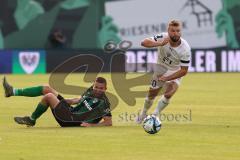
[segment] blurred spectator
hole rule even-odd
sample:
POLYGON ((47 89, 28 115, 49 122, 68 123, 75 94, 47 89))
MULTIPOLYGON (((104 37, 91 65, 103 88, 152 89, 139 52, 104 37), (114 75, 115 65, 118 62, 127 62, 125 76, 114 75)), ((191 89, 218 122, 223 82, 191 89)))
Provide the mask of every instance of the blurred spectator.
POLYGON ((64 48, 66 45, 66 37, 62 31, 63 30, 58 29, 54 31, 49 35, 50 47, 53 48, 64 48))

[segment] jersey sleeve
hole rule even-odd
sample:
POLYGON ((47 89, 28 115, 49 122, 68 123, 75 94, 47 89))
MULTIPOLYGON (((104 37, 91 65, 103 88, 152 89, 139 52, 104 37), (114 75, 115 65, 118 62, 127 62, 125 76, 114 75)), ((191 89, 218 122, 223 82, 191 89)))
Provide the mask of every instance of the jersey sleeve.
POLYGON ((112 117, 112 115, 110 111, 109 113, 108 113, 105 115, 103 116, 112 117))
POLYGON ((184 51, 184 52, 181 57, 180 61, 180 63, 181 61, 180 66, 189 66, 190 64, 191 54, 191 50, 188 50, 184 51))

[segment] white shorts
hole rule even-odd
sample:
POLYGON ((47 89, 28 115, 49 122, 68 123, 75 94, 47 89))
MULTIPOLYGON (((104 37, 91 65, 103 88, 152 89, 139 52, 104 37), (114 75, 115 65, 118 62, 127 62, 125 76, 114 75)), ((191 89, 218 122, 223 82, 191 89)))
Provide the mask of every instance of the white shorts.
MULTIPOLYGON (((169 70, 165 67, 161 65, 157 64, 156 64, 154 68, 154 74, 153 74, 150 86, 150 88, 155 89, 159 89, 157 88, 163 87, 166 82, 163 82, 158 80, 159 77, 162 76, 168 76, 178 71, 179 70, 171 71, 173 70, 169 70)), ((177 78, 179 79, 170 80, 172 81, 166 81, 169 82, 173 81, 174 82, 179 86, 181 81, 181 78, 177 78)))

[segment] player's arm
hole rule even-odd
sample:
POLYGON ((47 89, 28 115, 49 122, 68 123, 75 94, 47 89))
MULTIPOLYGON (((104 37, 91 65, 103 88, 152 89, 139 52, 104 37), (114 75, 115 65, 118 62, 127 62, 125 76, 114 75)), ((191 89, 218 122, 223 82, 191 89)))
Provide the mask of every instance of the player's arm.
MULTIPOLYGON (((112 118, 111 113, 106 114, 104 117, 103 115, 102 121, 99 121, 101 122, 94 124, 96 123, 91 123, 83 122, 81 125, 81 126, 88 127, 107 126, 112 126, 112 118)), ((102 100, 98 105, 97 107, 102 107, 106 105, 102 100)), ((99 117, 101 116, 102 118, 102 115, 99 115, 99 117)))
POLYGON ((65 99, 66 102, 71 105, 78 104, 80 102, 81 98, 82 97, 77 97, 79 98, 73 98, 65 99))
POLYGON ((108 126, 112 126, 112 117, 110 116, 104 116, 103 119, 104 120, 96 124, 83 122, 81 125, 81 126, 88 127, 95 127, 108 126))
POLYGON ((188 68, 190 64, 191 51, 190 48, 185 52, 183 53, 180 59, 180 66, 181 66, 180 70, 179 70, 176 72, 168 76, 163 76, 159 77, 160 82, 161 81, 165 81, 163 82, 173 80, 179 78, 180 78, 186 75, 188 71, 188 68))
POLYGON ((163 46, 169 42, 169 38, 168 37, 164 38, 160 37, 162 38, 157 38, 160 36, 155 36, 151 38, 146 38, 141 42, 141 46, 148 48, 163 46))
POLYGON ((180 78, 186 75, 188 71, 188 66, 181 66, 181 69, 178 71, 168 76, 163 76, 159 77, 159 81, 165 81, 163 82, 173 80, 179 78, 180 78))

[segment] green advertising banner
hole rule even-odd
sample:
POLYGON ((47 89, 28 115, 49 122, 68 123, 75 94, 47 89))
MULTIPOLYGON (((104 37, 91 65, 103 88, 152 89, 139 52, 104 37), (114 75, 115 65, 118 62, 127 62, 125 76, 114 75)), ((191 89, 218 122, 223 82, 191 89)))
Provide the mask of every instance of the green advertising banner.
POLYGON ((118 29, 111 17, 105 14, 105 4, 106 0, 40 0, 1 0, 0 11, 0 48, 5 49, 18 48, 18 49, 41 48, 72 48, 76 49, 81 48, 102 48, 109 40, 119 42, 118 29), (61 39, 60 37, 55 35, 61 35, 61 39), (24 41, 22 40, 24 36, 24 41))
POLYGON ((46 55, 45 51, 41 50, 21 50, 22 51, 17 50, 13 52, 13 65, 12 69, 13 73, 24 74, 31 74, 42 73, 46 73, 46 55))

